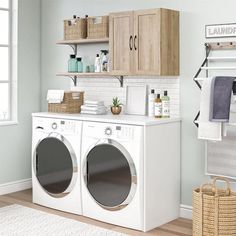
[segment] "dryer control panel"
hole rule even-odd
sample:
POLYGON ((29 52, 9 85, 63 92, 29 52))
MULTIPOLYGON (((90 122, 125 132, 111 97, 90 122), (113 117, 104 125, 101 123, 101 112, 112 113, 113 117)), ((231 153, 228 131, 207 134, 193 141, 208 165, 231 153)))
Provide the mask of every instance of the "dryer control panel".
POLYGON ((135 129, 136 127, 128 125, 124 125, 104 123, 86 122, 84 122, 83 127, 83 135, 85 136, 97 138, 107 138, 125 140, 133 140, 135 135, 135 129))

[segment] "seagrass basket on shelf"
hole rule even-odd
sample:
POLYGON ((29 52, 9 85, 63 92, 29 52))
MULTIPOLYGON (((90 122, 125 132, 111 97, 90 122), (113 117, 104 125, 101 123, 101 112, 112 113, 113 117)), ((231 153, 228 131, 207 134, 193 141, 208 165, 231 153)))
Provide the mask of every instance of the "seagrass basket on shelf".
POLYGON ((70 92, 65 92, 64 95, 63 102, 61 103, 48 103, 48 110, 49 112, 60 113, 80 113, 81 109, 82 104, 83 106, 84 100, 84 92, 72 91, 68 91, 70 92))
POLYGON ((109 37, 109 16, 98 16, 96 17, 88 17, 87 20, 87 38, 105 38, 109 37))
POLYGON ((193 191, 193 236, 236 236, 236 193, 232 191, 230 184, 228 179, 221 177, 214 178, 212 183, 205 184, 198 188, 193 191), (227 185, 227 189, 218 188, 215 183, 219 180, 224 181, 227 185))
POLYGON ((85 18, 75 18, 77 19, 68 20, 64 20, 64 40, 76 40, 83 39, 87 37, 87 19, 85 18))

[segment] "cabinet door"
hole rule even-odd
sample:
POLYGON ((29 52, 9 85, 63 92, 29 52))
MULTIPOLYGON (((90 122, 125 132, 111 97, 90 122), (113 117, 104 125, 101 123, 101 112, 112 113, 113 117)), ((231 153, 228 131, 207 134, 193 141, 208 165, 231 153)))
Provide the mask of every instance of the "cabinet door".
POLYGON ((152 74, 159 75, 161 71, 160 70, 160 13, 160 9, 155 9, 153 10, 142 10, 134 12, 134 36, 135 66, 135 70, 136 74, 146 74, 144 75, 152 74))
POLYGON ((133 71, 133 39, 133 11, 131 12, 126 12, 110 14, 110 20, 109 24, 110 29, 109 33, 110 41, 109 40, 110 48, 110 67, 111 73, 115 74, 124 75, 130 75, 133 71))

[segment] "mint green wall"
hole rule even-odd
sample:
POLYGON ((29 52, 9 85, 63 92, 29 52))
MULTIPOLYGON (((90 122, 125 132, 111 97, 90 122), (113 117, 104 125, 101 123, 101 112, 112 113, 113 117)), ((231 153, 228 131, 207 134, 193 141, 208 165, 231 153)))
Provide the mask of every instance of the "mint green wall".
POLYGON ((0 184, 23 179, 30 178, 31 174, 30 172, 31 144, 31 112, 40 110, 40 72, 39 68, 40 60, 40 0, 18 0, 19 8, 18 18, 19 32, 18 36, 19 40, 18 45, 18 118, 19 124, 12 126, 0 126, 0 184))
MULTIPOLYGON (((72 51, 67 47, 54 45, 56 41, 62 38, 63 32, 62 20, 69 17, 74 14, 81 15, 101 15, 109 12, 138 9, 163 7, 176 9, 181 11, 180 24, 181 41, 180 46, 180 69, 181 73, 180 77, 181 89, 181 116, 183 120, 182 131, 182 182, 181 186, 182 192, 182 204, 191 205, 191 193, 193 188, 201 183, 206 178, 204 175, 204 148, 202 143, 196 139, 197 131, 193 125, 192 120, 198 110, 199 104, 199 91, 191 79, 198 68, 204 57, 204 28, 206 24, 223 23, 235 22, 235 12, 236 2, 233 0, 224 1, 220 0, 209 1, 205 0, 177 0, 121 0, 117 1, 103 0, 19 0, 19 47, 18 64, 19 68, 18 75, 18 114, 19 124, 14 126, 0 127, 0 184, 23 179, 30 178, 31 134, 31 112, 39 111, 41 102, 42 111, 46 109, 46 91, 50 88, 61 88, 65 89, 70 87, 69 81, 63 78, 58 78, 54 75, 59 71, 64 70, 67 60, 66 56, 72 51), (41 22, 40 19, 40 6, 41 7, 41 22), (40 72, 41 74, 41 84, 40 81, 40 72)), ((94 46, 87 48, 90 54, 94 46)))
MULTIPOLYGON (((204 150, 203 143, 197 140, 197 129, 193 126, 192 121, 199 107, 199 91, 192 80, 193 77, 204 58, 204 43, 205 41, 204 28, 206 24, 223 23, 236 22, 235 14, 236 2, 232 0, 225 1, 221 0, 215 0, 213 1, 207 0, 121 0, 117 1, 105 0, 42 0, 42 46, 41 50, 42 54, 41 68, 42 78, 41 82, 42 90, 41 98, 42 104, 42 109, 46 111, 46 101, 45 103, 46 91, 50 88, 69 88, 69 81, 65 78, 58 78, 55 76, 56 72, 64 70, 68 58, 65 56, 72 52, 68 47, 54 45, 57 40, 62 39, 63 31, 62 20, 76 14, 82 16, 86 14, 91 15, 101 15, 110 12, 139 9, 165 7, 179 10, 181 11, 180 24, 180 33, 181 37, 180 46, 180 69, 181 73, 180 77, 181 85, 181 115, 183 120, 182 131, 182 182, 181 186, 182 190, 182 204, 191 205, 191 199, 192 189, 201 183, 205 179, 204 172, 204 150)), ((92 49, 88 47, 88 54, 92 49)))

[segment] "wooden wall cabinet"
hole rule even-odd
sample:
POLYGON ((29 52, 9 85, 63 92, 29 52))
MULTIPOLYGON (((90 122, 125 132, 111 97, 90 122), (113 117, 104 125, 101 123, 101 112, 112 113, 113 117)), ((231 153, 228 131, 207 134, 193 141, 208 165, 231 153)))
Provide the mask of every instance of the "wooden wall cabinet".
POLYGON ((110 37, 109 41, 110 53, 110 69, 112 74, 127 75, 150 75, 171 76, 175 76, 179 75, 179 13, 180 12, 166 9, 153 9, 149 10, 144 10, 116 13, 110 14, 110 37))

